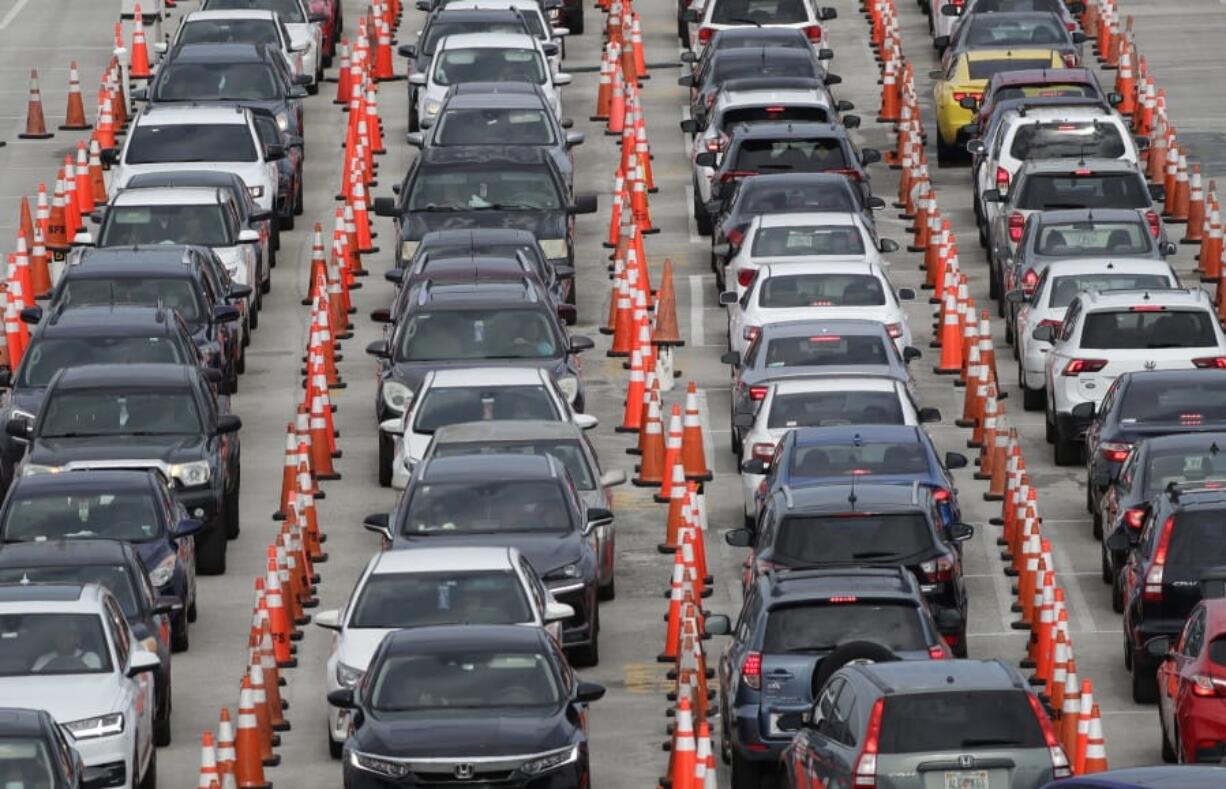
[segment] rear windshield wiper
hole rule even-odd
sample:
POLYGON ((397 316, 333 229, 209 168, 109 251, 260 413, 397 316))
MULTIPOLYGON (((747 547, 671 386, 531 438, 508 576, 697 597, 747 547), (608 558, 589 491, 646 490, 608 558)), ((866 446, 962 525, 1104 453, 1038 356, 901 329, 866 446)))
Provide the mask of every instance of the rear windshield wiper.
POLYGON ((896 558, 901 558, 897 552, 887 551, 864 551, 852 553, 852 558, 856 560, 865 559, 896 558))
POLYGON ((980 738, 967 738, 962 740, 961 747, 1004 746, 1016 746, 1021 744, 1018 740, 1006 738, 999 738, 984 737, 980 738))

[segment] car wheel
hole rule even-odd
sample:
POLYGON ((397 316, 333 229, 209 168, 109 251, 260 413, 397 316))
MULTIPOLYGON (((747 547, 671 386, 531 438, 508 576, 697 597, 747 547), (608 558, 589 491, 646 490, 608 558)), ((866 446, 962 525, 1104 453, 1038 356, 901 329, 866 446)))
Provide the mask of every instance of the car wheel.
POLYGON ((743 758, 734 749, 732 754, 731 775, 731 783, 732 789, 760 789, 763 783, 764 764, 743 758))
POLYGON ((1132 669, 1132 651, 1127 636, 1127 632, 1125 632, 1125 639, 1123 643, 1124 647, 1124 654, 1123 656, 1125 669, 1131 671, 1132 669))
POLYGON ((598 599, 603 602, 611 601, 615 599, 616 595, 616 577, 612 577, 607 584, 605 584, 598 587, 598 599))
POLYGON ((227 541, 225 524, 219 521, 196 538, 196 544, 197 552, 196 556, 198 572, 205 575, 219 575, 224 573, 226 569, 226 555, 227 541))
POLYGON ((1178 756, 1172 746, 1165 720, 1160 711, 1159 713, 1161 734, 1161 754, 1163 762, 1168 763, 1174 763, 1178 761, 1178 756))
POLYGON ((172 652, 178 653, 187 651, 190 644, 188 622, 188 618, 185 613, 181 613, 172 621, 171 630, 171 646, 172 652))
POLYGON ((592 620, 592 635, 590 643, 572 649, 572 662, 575 666, 580 668, 593 667, 599 665, 599 607, 593 609, 592 620))
POLYGON ((713 218, 702 203, 698 189, 697 182, 693 181, 693 210, 697 232, 703 236, 710 236, 713 231, 713 218))
POLYGON ((240 496, 237 489, 224 497, 224 510, 225 530, 227 539, 235 539, 239 536, 241 523, 240 518, 240 496))
POLYGON ((996 274, 996 267, 993 263, 989 254, 988 266, 989 268, 989 298, 997 300, 1001 300, 1000 284, 999 279, 996 274))
POLYGON ((1101 512, 1094 512, 1092 516, 1092 531, 1093 535, 1096 539, 1101 540, 1103 536, 1103 520, 1101 512))
POLYGON ((330 732, 327 733, 328 751, 332 759, 342 759, 344 743, 336 741, 332 736, 330 732))
POLYGON ((277 257, 276 253, 277 251, 273 244, 270 242, 268 246, 268 267, 270 271, 277 266, 277 257))
MULTIPOLYGON (((1011 346, 1015 346, 1015 340, 1013 323, 1006 319, 1005 324, 1005 342, 1011 346)), ((1016 348, 1014 353, 1016 356, 1016 348)))
POLYGON ((295 228, 295 214, 291 205, 291 209, 284 215, 278 217, 278 222, 280 225, 282 230, 291 231, 295 228))
POLYGON ((381 487, 390 487, 392 483, 394 455, 394 441, 380 430, 378 441, 378 465, 379 483, 381 487))
POLYGON ((1046 404, 1046 394, 1044 389, 1033 389, 1023 385, 1023 408, 1027 411, 1040 411, 1044 409, 1046 404))
MULTIPOLYGON (((139 789, 157 789, 157 753, 155 749, 151 754, 149 762, 145 772, 142 776, 139 785, 139 789)), ((134 767, 138 761, 134 760, 134 767)))
MULTIPOLYGON (((1100 544, 1100 566, 1101 578, 1104 584, 1113 585, 1114 577, 1108 558, 1106 544, 1100 544)), ((1120 611, 1115 612, 1120 614, 1120 611)))
MULTIPOLYGON (((255 330, 258 328, 260 307, 262 301, 257 295, 254 301, 249 304, 249 317, 248 324, 249 330, 255 330)), ((248 343, 250 336, 248 333, 248 343)))
MULTIPOLYGON (((1056 433, 1054 425, 1051 419, 1050 412, 1047 412, 1045 420, 1045 439, 1047 443, 1054 443, 1056 437, 1056 433)), ((1046 410, 1046 401, 1044 404, 1046 410)))
POLYGON ((584 6, 582 2, 577 2, 575 8, 567 15, 567 27, 572 35, 579 35, 583 33, 585 28, 584 11, 584 6))
POLYGON ((1056 426, 1055 431, 1055 439, 1053 443, 1053 456, 1055 464, 1059 466, 1072 466, 1081 461, 1081 444, 1074 439, 1070 439, 1056 426))
POLYGON ((743 443, 742 438, 737 429, 733 428, 731 432, 731 445, 732 453, 739 458, 741 456, 743 449, 743 443))
POLYGON ((837 647, 818 665, 812 676, 811 685, 812 694, 815 699, 830 677, 838 670, 849 663, 856 662, 873 663, 899 660, 894 652, 885 646, 876 642, 860 640, 848 642, 837 647))
POLYGON ((1138 653, 1132 655, 1132 697, 1134 702, 1149 704, 1157 701, 1157 682, 1154 668, 1138 653))
POLYGON ((939 130, 936 134, 937 159, 939 167, 949 167, 958 164, 960 158, 958 149, 954 146, 945 143, 941 137, 939 130))
POLYGON ((165 712, 155 712, 153 725, 154 729, 153 731, 154 743, 156 747, 165 747, 170 745, 172 740, 171 725, 171 714, 169 701, 167 701, 165 712))
MULTIPOLYGON (((245 348, 240 347, 238 358, 235 364, 235 370, 237 374, 241 374, 245 373, 245 348)), ((237 376, 234 383, 234 391, 237 392, 238 387, 237 376)))
POLYGON ((270 221, 271 235, 271 243, 270 241, 271 248, 275 251, 280 249, 280 232, 279 223, 274 221, 270 221))
POLYGON ((1122 614, 1124 610, 1123 587, 1121 575, 1115 572, 1111 580, 1112 586, 1112 608, 1115 613, 1122 614))
POLYGON ((193 597, 191 602, 186 609, 186 618, 189 623, 194 623, 197 619, 198 615, 197 604, 195 600, 195 596, 194 583, 193 585, 192 593, 193 597))

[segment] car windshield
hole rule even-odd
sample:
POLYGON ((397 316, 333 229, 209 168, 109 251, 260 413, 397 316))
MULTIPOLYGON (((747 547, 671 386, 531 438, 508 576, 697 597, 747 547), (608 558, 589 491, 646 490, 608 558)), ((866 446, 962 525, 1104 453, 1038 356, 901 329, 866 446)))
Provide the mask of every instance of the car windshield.
POLYGON ((429 361, 483 359, 554 359, 559 355, 558 341, 546 315, 536 310, 522 309, 467 309, 423 312, 413 315, 408 321, 401 335, 399 361, 429 361))
POLYGON ((276 74, 270 65, 263 63, 188 63, 176 64, 172 62, 163 67, 156 81, 153 99, 159 101, 231 100, 238 101, 271 100, 279 98, 281 93, 276 74))
MULTIPOLYGON (((1041 14, 1003 17, 993 14, 973 15, 966 23, 966 28, 957 36, 963 48, 999 47, 1006 46, 1025 48, 1031 47, 1038 48, 1065 45, 1071 42, 1068 32, 1054 14, 1041 14)), ((1033 66, 1020 66, 1017 68, 1033 68, 1033 66)))
POLYGON ((840 335, 820 334, 809 337, 783 337, 770 340, 762 360, 762 367, 769 369, 790 367, 856 365, 889 365, 890 359, 883 337, 870 335, 840 335))
POLYGON ((186 278, 159 277, 151 278, 133 276, 113 279, 101 278, 72 278, 64 282, 57 302, 69 307, 108 306, 114 304, 123 304, 145 306, 160 306, 175 309, 189 325, 202 322, 203 308, 193 280, 186 278))
POLYGON ((900 693, 888 696, 884 705, 878 750, 884 754, 951 752, 977 748, 1042 749, 1046 743, 1034 711, 1023 690, 993 690, 959 691, 938 690, 933 692, 900 693), (917 720, 925 721, 923 726, 914 725, 917 720))
POLYGON ((869 641, 883 645, 894 651, 927 650, 928 641, 916 603, 909 601, 890 601, 858 600, 853 594, 837 600, 818 604, 806 603, 771 608, 768 616, 762 651, 768 653, 804 653, 832 650, 841 644, 856 641, 869 641))
POLYGON ((492 439, 483 443, 458 443, 436 444, 431 453, 432 457, 452 457, 462 455, 519 455, 552 456, 561 461, 569 473, 577 489, 582 490, 594 490, 596 486, 586 457, 578 440, 537 440, 505 441, 492 439))
POLYGON ((852 200, 851 194, 844 184, 833 184, 823 177, 824 183, 772 186, 769 178, 757 185, 752 178, 743 187, 736 212, 743 216, 750 216, 783 213, 818 212, 850 212, 859 210, 852 200))
POLYGON ((883 306, 887 303, 884 286, 878 278, 870 275, 848 274, 808 274, 792 276, 771 277, 762 283, 759 301, 762 307, 778 308, 883 306))
POLYGON ((547 80, 547 69, 541 56, 535 49, 515 48, 478 47, 445 49, 437 54, 432 79, 435 84, 442 86, 471 82, 527 82, 533 84, 545 84, 547 80))
POLYGON ((257 160, 257 154, 249 127, 245 124, 214 124, 192 123, 166 125, 162 126, 141 123, 136 126, 125 152, 124 162, 129 165, 173 163, 208 162, 253 162, 257 160))
POLYGON ((512 480, 487 482, 421 483, 413 489, 404 521, 403 534, 410 535, 528 532, 569 532, 572 527, 570 509, 557 480, 512 480))
POLYGON ((1214 319, 1207 310, 1171 310, 1156 308, 1152 311, 1137 307, 1120 310, 1100 310, 1086 314, 1080 342, 1081 349, 1133 349, 1208 348, 1218 346, 1218 339, 1214 327, 1214 319))
POLYGON ((414 180, 408 206, 410 211, 545 210, 556 211, 563 207, 558 188, 549 170, 544 168, 493 167, 487 170, 440 168, 422 169, 414 180))
POLYGON ((789 24, 809 21, 804 0, 717 0, 711 15, 711 24, 789 24))
POLYGON ((780 104, 758 107, 741 107, 730 109, 724 112, 717 126, 720 130, 725 131, 740 123, 752 123, 772 121, 783 121, 825 123, 830 122, 829 112, 825 107, 813 105, 786 105, 780 104))
POLYGON ((1152 248, 1151 235, 1139 216, 1135 222, 1093 221, 1082 222, 1042 224, 1036 239, 1035 250, 1039 255, 1058 257, 1079 257, 1116 255, 1121 256, 1148 255, 1152 248))
POLYGON ((1036 59, 1003 58, 1001 59, 976 59, 968 62, 968 77, 973 80, 987 80, 997 73, 1018 70, 1043 69, 1052 67, 1053 62, 1050 58, 1036 59))
POLYGON ((92 492, 74 492, 68 493, 50 493, 43 495, 21 492, 9 503, 3 526, 3 542, 31 542, 75 538, 99 538, 138 542, 148 541, 162 536, 163 529, 153 496, 148 491, 92 492))
MULTIPOLYGON (((1038 83, 1027 85, 1015 85, 1003 86, 992 93, 992 101, 998 103, 1014 99, 1041 97, 1064 97, 1097 98, 1100 94, 1092 85, 1079 83, 1038 83)), ((1050 65, 1046 60, 1044 66, 1050 65)))
POLYGON ((1173 483, 1195 487, 1226 487, 1226 456, 1215 443, 1208 447, 1165 451, 1161 453, 1151 452, 1148 457, 1144 497, 1150 499, 1173 483))
POLYGON ((48 789, 57 785, 54 769, 48 755, 45 744, 42 740, 30 737, 2 736, 0 740, 0 780, 5 788, 21 789, 38 787, 48 789))
POLYGON ((1088 168, 1069 174, 1032 173, 1024 178, 1016 207, 1025 210, 1051 210, 1063 208, 1126 208, 1139 209, 1148 208, 1150 204, 1149 192, 1140 175, 1136 171, 1105 173, 1095 173, 1088 168))
POLYGON ((454 16, 450 19, 438 19, 430 23, 426 31, 424 40, 419 48, 420 54, 433 55, 440 41, 448 35, 475 33, 500 33, 521 34, 530 32, 527 28, 527 21, 523 25, 518 21, 495 21, 488 19, 479 20, 473 19, 467 14, 461 13, 458 17, 454 16))
POLYGON ((222 205, 216 204, 186 205, 119 206, 108 209, 103 227, 99 235, 98 247, 167 244, 189 244, 216 247, 228 247, 234 244, 222 205))
POLYGON ((513 570, 453 573, 378 573, 370 575, 362 588, 346 627, 386 629, 459 624, 482 625, 532 623, 535 619, 521 582, 513 570))
POLYGON ((556 673, 545 655, 528 652, 496 652, 487 650, 480 651, 431 651, 417 650, 387 657, 380 665, 371 687, 372 708, 386 712, 449 708, 471 709, 553 707, 560 703, 561 691, 556 673))
POLYGON ((13 676, 111 673, 112 665, 108 643, 99 614, 45 613, 26 613, 22 614, 0 614, 0 640, 5 646, 0 652, 0 676, 13 676))
POLYGON ((130 390, 84 389, 55 392, 46 404, 38 426, 37 437, 44 438, 125 435, 196 435, 202 433, 201 420, 190 389, 163 389, 139 392, 130 390))
POLYGON ((875 514, 869 513, 832 516, 789 516, 784 518, 775 537, 771 561, 797 566, 866 563, 896 563, 927 558, 935 552, 934 540, 929 524, 922 513, 875 514))
POLYGON ((542 420, 555 421, 559 418, 553 399, 544 386, 515 385, 510 386, 434 387, 427 391, 420 405, 416 406, 416 418, 412 429, 419 433, 431 433, 441 427, 468 422, 498 420, 542 420))
POLYGON ((266 44, 281 48, 281 42, 277 25, 272 19, 195 19, 185 22, 178 36, 177 43, 182 44, 205 43, 241 43, 266 44))
POLYGON ((793 451, 789 472, 790 478, 892 475, 925 476, 931 473, 929 457, 925 447, 917 442, 886 441, 874 442, 836 443, 824 441, 816 446, 797 446, 793 451))
POLYGON ((1051 285, 1050 308, 1063 308, 1068 306, 1079 292, 1085 290, 1132 289, 1159 289, 1169 288, 1174 285, 1168 276, 1157 274, 1109 274, 1105 273, 1062 276, 1053 278, 1051 285))
POLYGON ((785 171, 822 172, 833 170, 844 170, 851 167, 845 155, 842 141, 838 137, 794 138, 790 137, 781 139, 745 139, 737 148, 734 165, 727 170, 757 172, 785 171))
POLYGON ((777 429, 855 424, 904 424, 904 414, 897 394, 892 391, 870 391, 836 390, 803 392, 791 394, 776 394, 771 403, 767 427, 771 429, 777 429))
POLYGON ((754 257, 782 257, 820 255, 864 255, 865 248, 860 231, 855 225, 796 225, 790 226, 760 227, 754 235, 751 253, 754 257))
MULTIPOLYGON (((1148 424, 1165 423, 1185 427, 1200 427, 1206 424, 1226 421, 1226 388, 1219 383, 1198 382, 1193 378, 1183 378, 1177 382, 1139 375, 1132 380, 1124 393, 1120 407, 1120 422, 1126 425, 1140 423, 1148 424)), ((1226 471, 1226 457, 1222 458, 1222 468, 1226 471)))
POLYGON ((120 364, 149 363, 194 364, 196 360, 183 358, 178 345, 163 336, 130 336, 126 337, 46 337, 31 344, 22 361, 18 383, 21 387, 45 387, 59 370, 87 362, 91 364, 120 364))
POLYGON ((1121 158, 1126 152, 1126 146, 1117 126, 1111 123, 1079 122, 1043 122, 1026 124, 1020 127, 1014 136, 1011 151, 1013 157, 1019 160, 1073 158, 1121 158))
POLYGON ((288 24, 304 24, 308 21, 303 12, 300 0, 209 0, 202 6, 202 10, 220 10, 243 9, 269 10, 277 12, 283 21, 288 24))
POLYGON ((437 130, 431 142, 441 145, 472 145, 479 144, 502 145, 554 145, 556 141, 550 121, 544 109, 451 109, 443 113, 437 122, 437 130))
POLYGON ((131 618, 138 614, 136 581, 124 565, 74 565, 70 566, 52 566, 0 568, 0 584, 33 583, 69 583, 73 584, 96 583, 108 589, 116 598, 126 617, 131 618))

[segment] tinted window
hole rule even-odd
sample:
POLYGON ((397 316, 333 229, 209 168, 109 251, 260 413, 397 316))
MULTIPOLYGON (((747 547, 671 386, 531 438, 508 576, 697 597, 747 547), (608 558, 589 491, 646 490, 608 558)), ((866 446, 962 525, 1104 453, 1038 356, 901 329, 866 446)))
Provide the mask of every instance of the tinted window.
POLYGON ((0 641, 5 647, 0 653, 0 676, 107 673, 111 671, 111 658, 101 620, 97 614, 28 614, 0 614, 0 641))
POLYGON ((161 126, 149 124, 138 124, 126 149, 125 163, 132 164, 210 162, 254 162, 257 157, 250 130, 246 124, 211 124, 192 123, 161 126))
POLYGON ((182 364, 195 362, 181 356, 177 344, 163 336, 148 337, 133 336, 109 338, 73 337, 58 338, 52 337, 41 339, 31 345, 23 362, 19 385, 29 387, 44 387, 62 369, 86 363, 97 364, 167 363, 182 364))
POLYGON ((105 565, 80 565, 74 566, 22 567, 0 569, 0 583, 6 584, 21 583, 25 579, 32 583, 97 583, 111 591, 119 602, 125 616, 135 616, 138 611, 136 581, 122 565, 109 566, 105 565))
POLYGON ((773 257, 815 255, 861 255, 865 252, 862 236, 855 225, 809 225, 799 226, 760 227, 755 234, 751 254, 757 257, 773 257))
POLYGON ((201 322, 203 313, 195 282, 186 278, 152 278, 125 277, 114 279, 92 278, 76 278, 65 281, 58 300, 68 307, 81 306, 105 306, 113 304, 124 304, 146 306, 161 305, 176 310, 188 324, 201 322))
POLYGON ((255 9, 276 11, 284 22, 291 24, 301 24, 306 23, 299 0, 208 0, 201 9, 208 10, 233 9, 255 9))
MULTIPOLYGON (((967 23, 967 28, 959 37, 960 43, 968 47, 1009 46, 1019 46, 1039 48, 1067 43, 1069 39, 1068 33, 1054 15, 1001 18, 993 15, 975 15, 967 23)), ((1038 66, 1016 66, 1015 68, 1040 68, 1047 63, 1042 63, 1038 66)))
POLYGON ((1040 255, 1070 257, 1105 255, 1140 255, 1149 253, 1152 247, 1149 230, 1138 218, 1136 222, 1104 222, 1100 221, 1056 224, 1043 224, 1036 240, 1035 249, 1040 255))
POLYGON ((1226 564, 1226 521, 1221 510, 1184 511, 1176 515, 1176 521, 1171 533, 1167 557, 1167 566, 1175 566, 1205 568, 1226 564))
POLYGON ((825 107, 806 105, 773 105, 764 107, 748 107, 731 109, 724 113, 720 125, 721 129, 727 130, 739 123, 749 123, 771 121, 785 121, 826 123, 831 119, 825 107))
POLYGON ((145 541, 162 536, 163 530, 155 501, 148 492, 121 491, 117 493, 77 492, 35 496, 21 493, 10 503, 3 527, 3 542, 56 540, 67 538, 102 538, 129 541, 145 541))
POLYGON ((1062 123, 1034 123, 1021 126, 1014 136, 1011 151, 1013 157, 1020 160, 1068 158, 1120 158, 1126 153, 1125 144, 1117 126, 1111 123, 1066 122, 1062 123))
POLYGON ((1038 722, 1024 691, 983 691, 917 693, 888 696, 884 706, 879 745, 881 753, 891 754, 939 751, 954 751, 977 748, 1045 748, 1045 741, 1038 722), (921 719, 925 725, 915 725, 921 719))
POLYGON ((1220 666, 1226 666, 1226 637, 1218 637, 1209 643, 1208 656, 1210 661, 1220 666))
POLYGON ((354 605, 354 610, 347 626, 353 628, 399 628, 459 624, 514 624, 534 621, 534 617, 517 576, 509 571, 456 573, 377 573, 369 577, 354 605))
POLYGON ((488 170, 465 170, 445 169, 420 171, 414 181, 408 203, 410 210, 447 210, 466 211, 491 210, 559 210, 562 206, 556 183, 547 169, 499 168, 488 170))
MULTIPOLYGON (((1073 97, 1096 98, 1099 94, 1093 86, 1087 84, 1067 83, 1042 83, 1033 85, 1013 85, 1002 87, 993 93, 993 101, 1000 102, 1012 99, 1039 97, 1073 97)), ((1044 67, 1049 66, 1050 62, 1044 61, 1044 67)))
POLYGON ((438 122, 438 129, 433 141, 442 145, 498 144, 503 145, 552 145, 555 141, 553 131, 545 110, 535 109, 453 109, 444 113, 438 122))
POLYGON ((45 412, 39 422, 39 436, 43 438, 118 435, 188 435, 201 433, 201 422, 194 399, 189 390, 124 391, 83 389, 57 392, 45 406, 45 412))
POLYGON ((718 0, 712 13, 710 22, 720 24, 781 24, 803 22, 808 19, 803 0, 718 0))
POLYGON ((188 244, 226 247, 234 244, 221 204, 207 205, 179 205, 127 206, 113 207, 107 210, 105 223, 99 237, 99 247, 164 244, 188 244))
POLYGON ((820 172, 835 169, 847 169, 849 165, 840 139, 833 137, 828 138, 746 139, 738 147, 734 166, 729 170, 761 171, 798 170, 808 172, 820 172))
POLYGON ((885 645, 892 650, 923 650, 928 646, 920 615, 914 604, 907 602, 896 603, 853 600, 845 603, 792 605, 782 608, 773 608, 769 613, 763 647, 764 652, 806 652, 830 650, 845 642, 865 640, 885 645))
POLYGON ((429 389, 417 411, 416 420, 413 426, 414 431, 428 433, 445 426, 469 422, 512 419, 526 420, 539 419, 553 421, 559 418, 551 396, 544 386, 492 386, 488 387, 436 387, 429 389))
POLYGON ((768 181, 759 185, 751 180, 747 182, 738 206, 738 212, 743 215, 755 215, 777 213, 819 212, 823 211, 846 212, 858 210, 850 195, 850 191, 842 185, 828 182, 819 184, 773 184, 768 181))
POLYGON ((904 424, 904 416, 898 397, 894 392, 868 391, 848 391, 807 392, 774 396, 768 420, 768 429, 854 424, 904 424))
POLYGON ((546 67, 539 53, 533 49, 503 48, 468 48, 446 49, 437 54, 433 74, 433 83, 440 85, 450 85, 476 81, 489 82, 528 82, 534 84, 544 84, 546 80, 546 67))
POLYGON ((818 565, 861 562, 892 562, 925 558, 935 550, 931 528, 920 513, 839 516, 787 517, 781 522, 774 546, 772 560, 797 565, 818 565))
POLYGON ((474 533, 521 532, 525 531, 548 532, 570 531, 571 525, 570 511, 558 482, 551 480, 516 480, 514 481, 478 483, 469 482, 420 484, 414 489, 408 506, 403 533, 408 535, 474 533))
POLYGON ((1060 208, 1147 208, 1150 204, 1149 193, 1138 174, 1132 172, 1124 173, 1102 173, 1096 174, 1086 170, 1084 175, 1032 174, 1025 178, 1017 204, 1018 208, 1029 210, 1050 210, 1060 208))
POLYGON ((467 708, 473 710, 495 707, 553 707, 559 703, 561 696, 557 678, 547 656, 532 653, 438 652, 430 654, 417 653, 389 656, 380 666, 371 691, 374 710, 397 711, 442 708, 467 708))
POLYGON ((460 443, 436 444, 432 452, 432 457, 451 457, 459 455, 492 455, 515 454, 543 456, 550 455, 558 459, 567 469, 578 490, 595 490, 595 483, 589 471, 588 465, 578 441, 556 440, 510 441, 491 441, 482 444, 460 443))
POLYGON ((281 95, 276 75, 270 66, 260 63, 205 64, 191 63, 176 64, 172 62, 164 66, 157 80, 154 99, 164 101, 215 100, 232 100, 239 101, 276 99, 281 95))
POLYGON ((1054 277, 1051 281, 1050 307, 1068 307, 1078 292, 1086 290, 1137 289, 1162 289, 1171 287, 1175 284, 1167 276, 1142 274, 1086 274, 1054 277))
POLYGON ((794 276, 771 277, 761 285, 760 306, 779 308, 878 306, 887 304, 885 290, 879 278, 870 275, 848 274, 810 274, 794 276))
POLYGON ((428 55, 433 55, 438 44, 445 36, 457 34, 489 32, 500 33, 522 33, 529 32, 524 24, 514 21, 496 21, 453 18, 449 20, 438 20, 430 24, 423 43, 419 48, 421 53, 428 55))
MULTIPOLYGON (((52 787, 57 785, 53 764, 43 741, 34 738, 3 736, 0 740, 0 775, 6 782, 3 786, 19 789, 39 787, 52 787)), ((61 763, 66 769, 68 765, 60 758, 61 763)))
POLYGON ((1095 311, 1086 315, 1080 345, 1086 349, 1151 349, 1208 347, 1217 345, 1217 337, 1213 328, 1213 317, 1205 310, 1163 310, 1153 311, 1132 309, 1128 310, 1095 311))
POLYGON ((707 85, 719 85, 729 80, 747 77, 768 77, 773 76, 815 78, 819 77, 812 55, 807 52, 801 52, 786 50, 773 53, 766 49, 767 55, 755 53, 750 56, 738 54, 716 58, 708 74, 707 85))
POLYGON ((1144 498, 1148 499, 1165 489, 1170 483, 1192 483, 1199 487, 1208 483, 1226 485, 1226 456, 1207 448, 1158 454, 1151 453, 1148 460, 1144 498))
POLYGON ((818 445, 795 448, 792 456, 789 474, 793 477, 858 476, 886 474, 926 474, 930 472, 929 458, 923 445, 913 442, 879 442, 856 444, 837 444, 824 442, 818 445))
MULTIPOLYGON (((1134 379, 1124 395, 1120 411, 1120 421, 1125 424, 1136 423, 1168 423, 1186 427, 1203 425, 1207 423, 1226 421, 1226 387, 1192 379, 1181 380, 1177 383, 1152 379, 1142 376, 1134 379)), ((1226 456, 1222 461, 1222 468, 1226 471, 1226 456)))
POLYGON ((281 42, 276 24, 270 19, 200 19, 191 21, 184 25, 177 39, 178 43, 184 44, 199 43, 239 43, 270 44, 280 49, 281 42))
POLYGON ((1024 59, 976 60, 968 62, 969 77, 973 80, 987 80, 997 73, 1018 70, 1044 69, 1052 67, 1052 60, 1045 58, 1043 59, 1024 59))
POLYGON ((443 310, 416 314, 409 319, 400 337, 400 359, 404 361, 456 360, 463 359, 537 359, 552 358, 558 355, 557 339, 546 315, 534 310, 490 309, 486 310, 443 310))

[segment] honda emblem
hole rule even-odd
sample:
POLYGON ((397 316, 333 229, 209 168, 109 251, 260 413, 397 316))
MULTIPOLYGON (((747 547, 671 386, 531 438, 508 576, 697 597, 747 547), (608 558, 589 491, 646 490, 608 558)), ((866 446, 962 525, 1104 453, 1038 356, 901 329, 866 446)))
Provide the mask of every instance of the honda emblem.
POLYGON ((453 769, 453 773, 456 779, 461 780, 470 780, 474 775, 474 765, 470 763, 461 763, 455 765, 453 769))
POLYGON ((968 754, 964 754, 958 756, 958 765, 960 769, 969 769, 973 767, 975 763, 975 760, 973 756, 968 754))
POLYGON ((1157 366, 1157 362, 1154 360, 1149 360, 1144 363, 1144 369, 1149 370, 1154 370, 1157 366))

